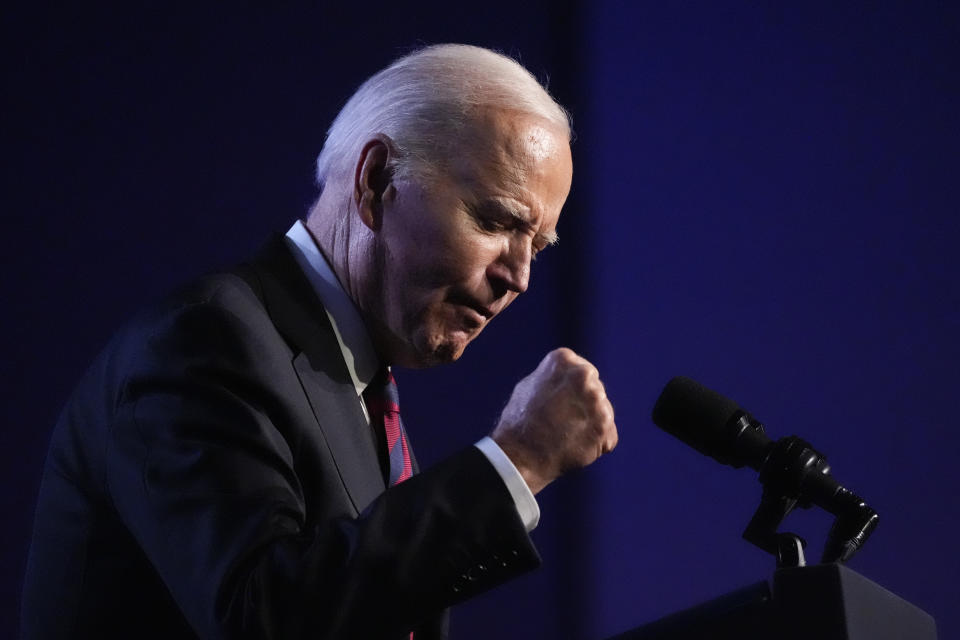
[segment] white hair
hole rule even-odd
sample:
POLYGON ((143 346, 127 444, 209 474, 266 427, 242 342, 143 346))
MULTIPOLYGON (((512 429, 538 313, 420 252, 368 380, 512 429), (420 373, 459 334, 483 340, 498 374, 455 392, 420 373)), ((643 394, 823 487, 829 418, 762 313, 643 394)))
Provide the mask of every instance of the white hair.
POLYGON ((317 180, 321 187, 334 175, 352 171, 363 145, 375 134, 384 134, 392 139, 397 158, 393 169, 396 177, 430 176, 458 152, 457 148, 478 109, 485 107, 500 108, 543 118, 565 132, 569 141, 571 134, 569 114, 550 95, 531 73, 512 58, 484 48, 459 44, 443 44, 425 47, 399 59, 364 82, 347 102, 329 128, 324 146, 317 160, 317 180))

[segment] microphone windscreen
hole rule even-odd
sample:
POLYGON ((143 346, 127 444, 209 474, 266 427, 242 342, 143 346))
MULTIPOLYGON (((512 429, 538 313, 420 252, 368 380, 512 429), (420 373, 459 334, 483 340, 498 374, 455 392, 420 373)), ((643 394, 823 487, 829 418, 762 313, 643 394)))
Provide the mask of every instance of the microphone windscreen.
POLYGON ((680 376, 672 379, 664 388, 654 407, 652 417, 655 424, 702 453, 715 458, 726 464, 730 464, 729 456, 733 453, 731 435, 728 425, 735 416, 743 411, 736 403, 689 378, 680 376))

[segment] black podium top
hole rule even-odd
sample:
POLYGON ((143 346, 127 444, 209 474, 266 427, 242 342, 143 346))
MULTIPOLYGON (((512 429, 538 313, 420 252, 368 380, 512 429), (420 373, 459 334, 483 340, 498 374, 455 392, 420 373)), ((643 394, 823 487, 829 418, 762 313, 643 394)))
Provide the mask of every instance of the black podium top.
POLYGON ((733 592, 617 636, 614 640, 924 640, 937 640, 935 621, 929 614, 841 564, 824 564, 798 568, 780 569, 774 573, 772 591, 766 581, 733 592))

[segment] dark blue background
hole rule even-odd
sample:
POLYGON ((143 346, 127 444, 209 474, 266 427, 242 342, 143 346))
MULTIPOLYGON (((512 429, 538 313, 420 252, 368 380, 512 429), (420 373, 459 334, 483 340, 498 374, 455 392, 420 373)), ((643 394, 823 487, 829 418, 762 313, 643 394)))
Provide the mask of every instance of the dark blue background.
MULTIPOLYGON (((570 345, 597 363, 617 410, 622 445, 594 467, 561 480, 541 494, 543 521, 534 536, 544 555, 544 568, 457 609, 453 621, 455 638, 600 638, 771 575, 772 561, 738 537, 760 497, 753 473, 720 467, 650 426, 649 409, 667 378, 684 373, 736 399, 764 421, 773 437, 798 433, 828 454, 836 475, 881 512, 881 527, 852 567, 935 615, 944 639, 960 635, 960 613, 956 612, 957 434, 960 314, 957 175, 960 170, 960 15, 946 3, 780 3, 497 2, 458 8, 446 3, 237 10, 143 2, 99 8, 36 4, 0 13, 4 102, 0 128, 3 152, 3 352, 2 509, 7 519, 0 535, 0 638, 13 634, 34 502, 49 431, 75 380, 116 327, 139 306, 192 275, 241 259, 304 212, 313 197, 312 163, 329 121, 361 80, 416 44, 461 40, 501 49, 522 59, 574 113, 575 187, 559 227, 562 242, 536 262, 532 288, 453 367, 399 374, 407 422, 421 461, 429 463, 487 433, 514 384, 554 346, 570 345)), ((818 552, 830 520, 823 513, 801 512, 787 520, 818 552)))

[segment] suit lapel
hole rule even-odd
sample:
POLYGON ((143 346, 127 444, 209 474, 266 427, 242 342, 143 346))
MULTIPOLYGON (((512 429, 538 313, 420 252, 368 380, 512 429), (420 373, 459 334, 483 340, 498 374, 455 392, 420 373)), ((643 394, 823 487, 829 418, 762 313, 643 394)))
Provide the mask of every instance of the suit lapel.
POLYGON ((297 373, 331 453, 339 474, 358 513, 362 511, 386 489, 376 450, 377 444, 363 414, 352 382, 348 376, 346 381, 330 375, 328 371, 315 367, 308 352, 303 352, 295 358, 294 363, 297 373))
POLYGON ((363 413, 339 345, 325 310, 299 266, 286 246, 282 236, 271 239, 253 263, 241 268, 239 273, 254 287, 277 328, 298 354, 293 364, 338 471, 356 510, 360 512, 386 489, 377 453, 377 444, 363 413))

